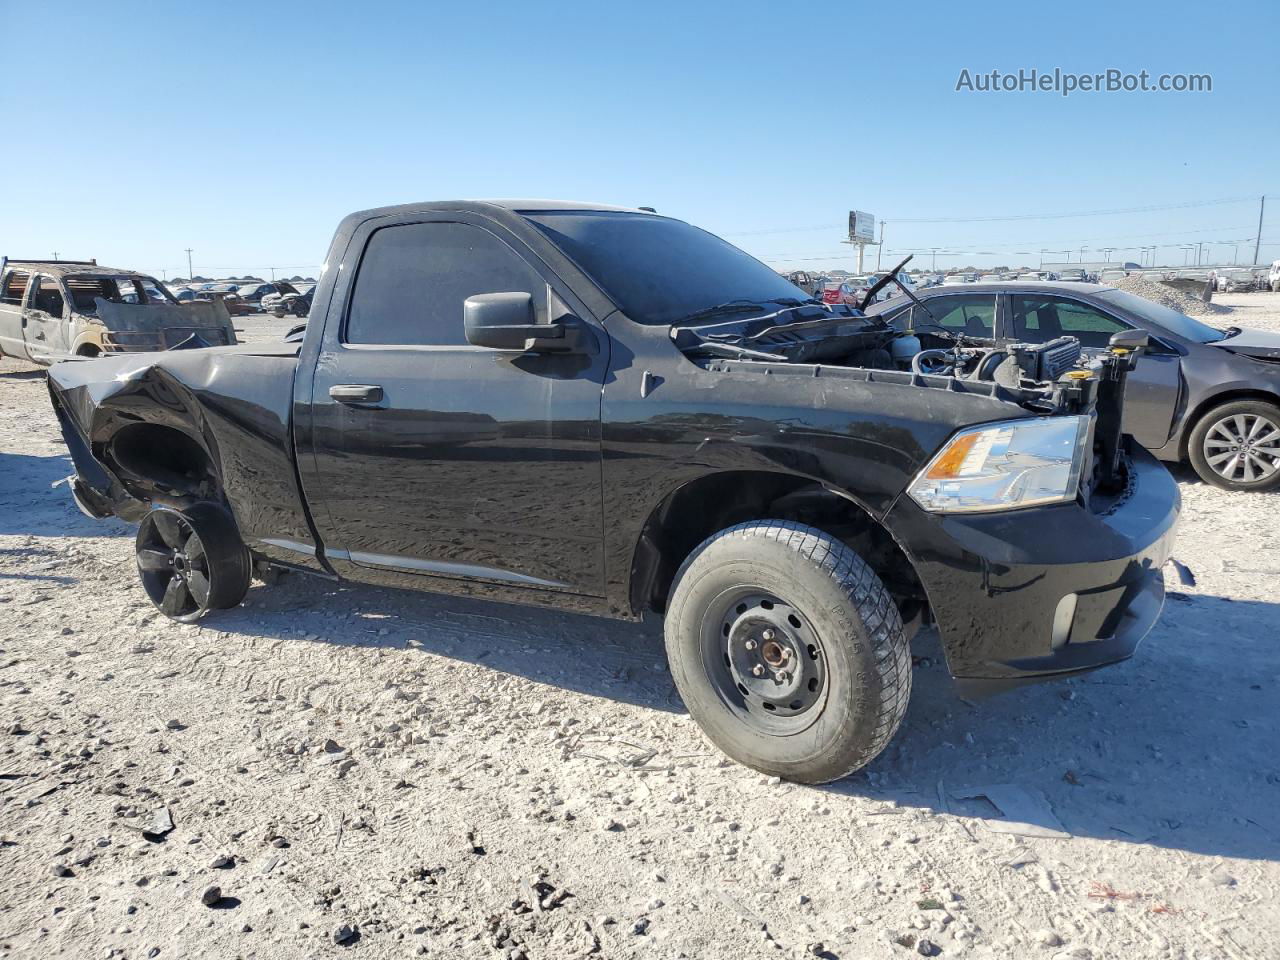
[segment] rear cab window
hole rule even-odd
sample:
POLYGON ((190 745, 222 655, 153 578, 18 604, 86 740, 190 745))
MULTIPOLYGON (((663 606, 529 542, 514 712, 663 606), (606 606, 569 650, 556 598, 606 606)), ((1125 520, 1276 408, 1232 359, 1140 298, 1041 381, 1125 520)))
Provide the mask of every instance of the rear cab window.
POLYGON ((6 275, 3 282, 3 287, 0 291, 0 303, 11 306, 19 307, 23 305, 30 279, 30 274, 25 271, 11 270, 6 275))

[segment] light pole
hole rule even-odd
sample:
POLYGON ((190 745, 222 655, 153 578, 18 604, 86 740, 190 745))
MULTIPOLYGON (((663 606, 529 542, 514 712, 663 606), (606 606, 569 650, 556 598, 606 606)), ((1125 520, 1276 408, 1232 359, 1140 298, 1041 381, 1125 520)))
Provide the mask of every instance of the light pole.
POLYGON ((936 272, 936 255, 938 248, 931 248, 932 260, 932 266, 931 268, 933 272, 936 272))
POLYGON ((184 248, 187 255, 188 263, 188 280, 194 279, 194 274, 192 266, 192 248, 184 248))
POLYGON ((1195 249, 1194 245, 1186 244, 1188 245, 1179 245, 1179 248, 1184 250, 1184 266, 1190 264, 1190 252, 1195 249))

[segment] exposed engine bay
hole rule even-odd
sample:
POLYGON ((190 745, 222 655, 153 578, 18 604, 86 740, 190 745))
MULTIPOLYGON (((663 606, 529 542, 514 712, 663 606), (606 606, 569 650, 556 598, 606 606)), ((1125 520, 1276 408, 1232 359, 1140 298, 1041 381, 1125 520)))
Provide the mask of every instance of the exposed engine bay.
MULTIPOLYGON (((1092 488, 1113 490, 1125 483, 1124 442, 1120 429, 1125 379, 1146 345, 1146 335, 1136 330, 1114 336, 1110 350, 1099 357, 1086 357, 1077 337, 1063 336, 1040 344, 977 338, 933 324, 902 330, 851 306, 803 303, 747 319, 672 327, 672 340, 688 357, 714 360, 709 369, 726 369, 731 365, 779 365, 769 372, 785 372, 792 365, 811 365, 861 379, 982 393, 1016 404, 1039 415, 1097 413, 1092 488)), ((903 286, 903 291, 930 317, 928 307, 903 286)), ((903 261, 881 283, 893 280, 907 261, 903 261)), ((869 290, 863 306, 879 291, 869 290)))

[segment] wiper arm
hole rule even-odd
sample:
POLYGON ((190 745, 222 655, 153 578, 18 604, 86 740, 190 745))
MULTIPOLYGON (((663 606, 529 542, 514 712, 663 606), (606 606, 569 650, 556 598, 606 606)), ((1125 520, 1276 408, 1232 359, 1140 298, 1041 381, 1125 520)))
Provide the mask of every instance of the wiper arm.
POLYGON ((762 310, 767 309, 763 303, 742 299, 719 304, 702 309, 681 318, 677 323, 686 323, 690 321, 726 313, 745 312, 752 310, 762 310))
POLYGON ((740 346, 732 343, 708 340, 702 340, 686 348, 686 352, 711 354, 717 356, 741 359, 748 359, 781 362, 785 362, 787 358, 781 355, 769 353, 740 346))

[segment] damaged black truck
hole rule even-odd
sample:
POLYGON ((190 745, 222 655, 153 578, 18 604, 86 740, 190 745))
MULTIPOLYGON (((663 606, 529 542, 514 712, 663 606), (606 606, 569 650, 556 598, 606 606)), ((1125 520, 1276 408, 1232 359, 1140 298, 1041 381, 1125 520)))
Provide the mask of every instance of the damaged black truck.
POLYGON ((951 674, 964 683, 999 686, 1087 670, 1128 658, 1158 619, 1180 498, 1168 472, 1120 432, 1125 376, 1142 352, 1136 337, 1087 362, 1070 337, 1037 346, 980 340, 926 322, 898 331, 848 306, 819 304, 765 265, 705 231, 649 211, 534 201, 425 203, 350 215, 337 229, 302 340, 63 362, 50 370, 49 389, 77 469, 70 487, 84 512, 138 521, 137 563, 144 590, 163 613, 184 622, 240 603, 254 574, 285 567, 325 577, 534 604, 634 620, 651 611, 663 614, 669 663, 687 708, 717 746, 745 765, 800 782, 828 782, 866 765, 890 740, 905 713, 911 686, 910 638, 922 624, 936 624, 951 674))

